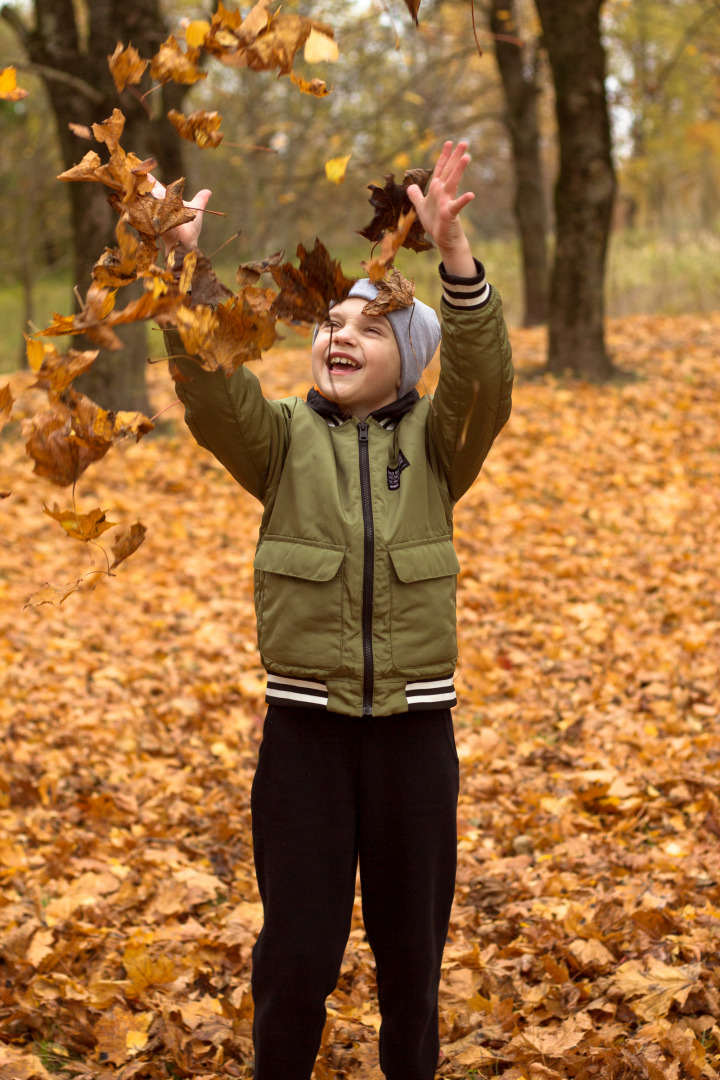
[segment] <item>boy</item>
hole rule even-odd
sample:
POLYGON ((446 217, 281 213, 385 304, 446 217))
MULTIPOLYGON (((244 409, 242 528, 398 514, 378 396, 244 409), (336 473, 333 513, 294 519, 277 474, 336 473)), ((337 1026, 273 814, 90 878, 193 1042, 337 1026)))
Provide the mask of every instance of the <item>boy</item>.
MULTIPOLYGON (((363 308, 378 290, 364 278, 317 329, 312 348, 313 388, 306 399, 264 400, 256 377, 244 366, 229 379, 181 358, 179 368, 193 380, 177 384, 191 431, 264 506, 254 566, 259 648, 268 676, 267 713, 252 794, 254 856, 265 921, 253 952, 255 1080, 309 1080, 322 1035, 326 999, 335 987, 350 928, 357 865, 359 861, 365 930, 375 957, 381 1015, 380 1063, 387 1080, 433 1080, 438 1062, 438 984, 454 889, 458 771, 450 708, 456 702, 452 679, 456 660, 455 589, 459 566, 452 542, 452 506, 474 481, 494 439, 509 416, 512 368, 500 301, 473 257, 458 215, 474 195, 456 193, 467 164, 466 143, 447 143, 441 152, 425 197, 416 185, 407 189, 420 221, 440 252, 443 283, 441 373, 433 405, 413 388, 441 338, 436 314, 419 302, 386 315, 368 315, 363 308)), ((198 242, 202 213, 165 236, 166 246, 198 242)), ((166 344, 173 356, 183 352, 177 332, 169 331, 166 344)), ((205 189, 188 205, 203 209, 210 193, 205 189)))

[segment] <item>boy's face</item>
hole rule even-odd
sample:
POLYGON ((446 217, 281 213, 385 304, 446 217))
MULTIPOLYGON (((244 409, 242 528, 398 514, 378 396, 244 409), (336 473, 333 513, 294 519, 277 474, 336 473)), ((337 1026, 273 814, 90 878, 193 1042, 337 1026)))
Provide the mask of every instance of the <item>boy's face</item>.
POLYGON ((312 347, 312 373, 316 385, 323 395, 334 401, 343 409, 361 420, 365 420, 368 414, 396 400, 401 377, 401 363, 399 349, 389 320, 384 316, 363 315, 362 310, 368 302, 361 297, 351 297, 333 307, 325 323, 321 325, 312 347))

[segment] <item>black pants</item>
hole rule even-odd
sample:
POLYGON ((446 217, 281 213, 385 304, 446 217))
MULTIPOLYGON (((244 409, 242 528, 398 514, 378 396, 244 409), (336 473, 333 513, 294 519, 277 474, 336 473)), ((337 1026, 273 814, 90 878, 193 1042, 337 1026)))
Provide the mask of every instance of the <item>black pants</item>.
POLYGON ((438 984, 453 895, 456 868, 458 769, 450 711, 445 709, 379 718, 351 718, 317 709, 269 707, 251 797, 256 874, 264 908, 264 925, 253 951, 255 1080, 310 1080, 326 1017, 325 1000, 335 987, 350 929, 358 859, 366 934, 375 957, 381 1016, 380 1065, 388 1080, 433 1080, 438 1062, 438 984))

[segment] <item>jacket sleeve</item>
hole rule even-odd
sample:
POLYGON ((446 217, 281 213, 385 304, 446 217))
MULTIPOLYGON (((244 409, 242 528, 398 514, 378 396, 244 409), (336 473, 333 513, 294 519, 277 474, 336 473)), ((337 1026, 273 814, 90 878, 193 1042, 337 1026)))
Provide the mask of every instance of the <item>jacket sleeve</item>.
POLYGON ((186 354, 178 330, 164 331, 165 345, 168 353, 175 361, 182 377, 176 381, 176 392, 184 406, 186 423, 199 445, 210 451, 248 492, 264 503, 268 493, 279 480, 289 441, 289 427, 293 406, 293 401, 269 401, 264 398, 258 378, 244 364, 228 378, 224 372, 207 372, 186 354))
POLYGON ((482 265, 475 260, 479 275, 474 279, 449 277, 440 266, 443 285, 442 318, 441 372, 429 420, 429 450, 446 476, 451 499, 456 502, 468 489, 476 478, 495 439, 510 416, 513 373, 510 347, 499 294, 486 282, 482 265))

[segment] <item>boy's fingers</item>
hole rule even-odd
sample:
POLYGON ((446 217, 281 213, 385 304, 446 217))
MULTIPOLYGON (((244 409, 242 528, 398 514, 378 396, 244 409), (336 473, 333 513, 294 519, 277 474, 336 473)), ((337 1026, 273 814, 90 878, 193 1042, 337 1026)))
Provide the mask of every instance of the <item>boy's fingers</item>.
POLYGON ((196 209, 204 209, 212 194, 211 189, 201 189, 193 198, 190 203, 186 204, 191 208, 196 209))

